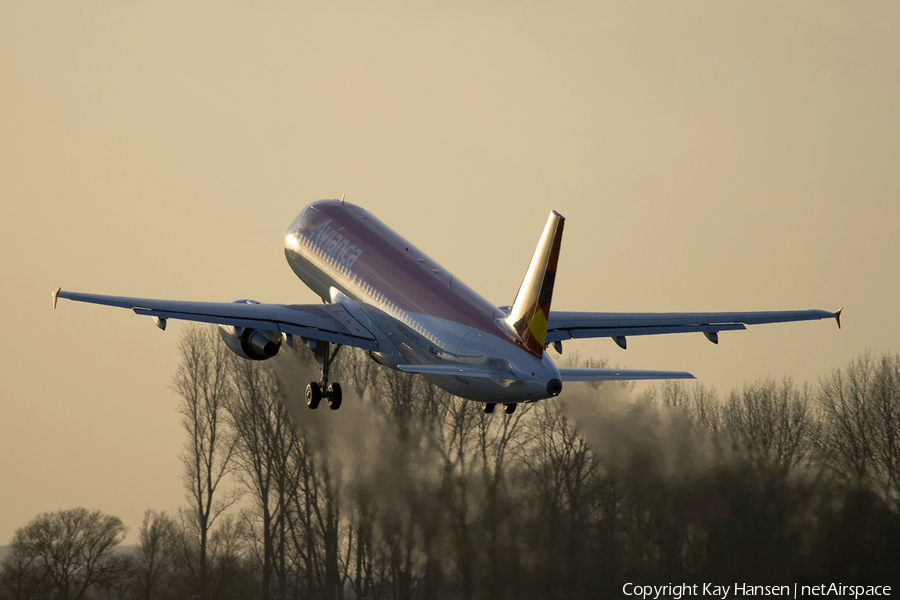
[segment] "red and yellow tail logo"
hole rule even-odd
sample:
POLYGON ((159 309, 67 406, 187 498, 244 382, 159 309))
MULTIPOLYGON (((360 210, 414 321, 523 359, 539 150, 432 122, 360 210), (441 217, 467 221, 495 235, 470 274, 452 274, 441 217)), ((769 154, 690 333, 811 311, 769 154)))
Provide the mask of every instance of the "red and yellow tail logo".
POLYGON ((565 219, 553 210, 544 229, 539 243, 506 321, 515 331, 521 339, 520 344, 537 357, 541 357, 545 346, 547 327, 563 229, 565 219))

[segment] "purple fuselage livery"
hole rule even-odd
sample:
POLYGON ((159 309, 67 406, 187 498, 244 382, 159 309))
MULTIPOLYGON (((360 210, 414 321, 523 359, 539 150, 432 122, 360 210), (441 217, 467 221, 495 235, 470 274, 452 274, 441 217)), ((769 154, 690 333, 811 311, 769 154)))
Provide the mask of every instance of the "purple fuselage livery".
POLYGON ((354 309, 365 314, 361 320, 378 340, 379 352, 371 354, 381 363, 394 368, 400 365, 464 365, 490 368, 500 373, 507 372, 509 377, 483 378, 423 373, 436 384, 454 394, 474 400, 497 402, 514 402, 534 400, 558 394, 546 391, 550 383, 559 384, 559 372, 545 353, 538 357, 528 352, 504 324, 507 314, 489 302, 363 208, 337 200, 324 200, 308 205, 290 226, 286 234, 285 249, 287 261, 299 278, 326 302, 335 301, 336 293, 350 300, 354 309))

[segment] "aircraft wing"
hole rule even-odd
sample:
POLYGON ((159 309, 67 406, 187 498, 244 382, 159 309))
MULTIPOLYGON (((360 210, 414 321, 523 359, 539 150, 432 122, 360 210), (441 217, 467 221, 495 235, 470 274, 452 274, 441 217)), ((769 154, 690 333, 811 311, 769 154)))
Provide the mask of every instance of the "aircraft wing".
POLYGON ((378 351, 378 345, 374 336, 340 304, 288 305, 256 303, 251 301, 239 301, 231 303, 200 302, 161 300, 71 292, 59 289, 53 295, 53 304, 55 309, 58 297, 75 301, 131 309, 135 314, 152 316, 162 320, 175 319, 281 332, 306 338, 378 351))
POLYGON ((821 310, 804 310, 798 311, 679 313, 611 313, 550 311, 546 343, 554 343, 569 339, 612 337, 623 347, 625 336, 694 332, 704 332, 711 341, 716 342, 718 331, 745 329, 749 325, 835 318, 840 328, 840 310, 834 313, 821 310))

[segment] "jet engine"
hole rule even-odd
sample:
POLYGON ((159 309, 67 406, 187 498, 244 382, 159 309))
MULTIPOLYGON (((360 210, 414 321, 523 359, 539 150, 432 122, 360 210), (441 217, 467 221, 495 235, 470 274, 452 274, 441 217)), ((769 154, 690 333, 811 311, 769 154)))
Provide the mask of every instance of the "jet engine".
POLYGON ((219 325, 219 332, 226 345, 237 355, 249 360, 265 360, 271 358, 277 354, 280 348, 283 338, 281 332, 219 325))

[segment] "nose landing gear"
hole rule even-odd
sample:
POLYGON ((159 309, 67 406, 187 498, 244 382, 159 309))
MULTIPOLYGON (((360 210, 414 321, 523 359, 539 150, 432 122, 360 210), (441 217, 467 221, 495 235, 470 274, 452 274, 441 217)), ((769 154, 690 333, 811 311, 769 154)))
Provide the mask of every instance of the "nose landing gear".
POLYGON ((342 346, 335 344, 334 352, 330 352, 330 343, 314 340, 307 340, 308 345, 313 350, 314 355, 322 370, 322 379, 321 383, 313 381, 308 384, 306 392, 306 402, 310 409, 316 409, 324 397, 332 411, 340 408, 342 400, 342 390, 339 383, 328 384, 329 366, 342 346))

